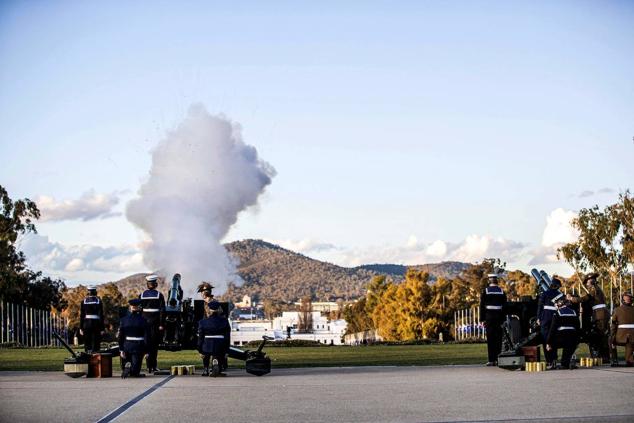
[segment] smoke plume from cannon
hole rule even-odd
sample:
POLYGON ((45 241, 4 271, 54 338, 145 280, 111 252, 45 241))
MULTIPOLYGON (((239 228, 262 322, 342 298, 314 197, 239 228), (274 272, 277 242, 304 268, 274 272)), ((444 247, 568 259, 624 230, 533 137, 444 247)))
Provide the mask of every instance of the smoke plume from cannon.
POLYGON ((215 293, 224 293, 228 281, 242 282, 236 273, 236 264, 222 244, 223 239, 241 211, 256 204, 259 197, 275 175, 274 167, 260 159, 255 148, 243 142, 239 126, 224 117, 210 115, 202 105, 193 105, 184 121, 161 141, 152 152, 152 163, 148 178, 139 189, 138 197, 128 202, 126 213, 128 220, 141 229, 149 238, 144 247, 144 261, 149 269, 158 270, 165 276, 181 273, 185 295, 192 295, 199 281, 211 281, 216 288, 215 293))

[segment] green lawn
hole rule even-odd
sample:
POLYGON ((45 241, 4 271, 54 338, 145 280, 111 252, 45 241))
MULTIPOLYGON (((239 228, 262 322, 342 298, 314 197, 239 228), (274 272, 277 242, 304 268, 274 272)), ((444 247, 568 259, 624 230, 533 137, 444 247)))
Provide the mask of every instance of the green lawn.
MULTIPOLYGON (((473 364, 486 362, 486 344, 446 344, 442 345, 380 346, 350 347, 346 346, 318 347, 273 347, 265 349, 275 368, 291 367, 399 365, 473 364)), ((0 349, 0 370, 63 370, 63 360, 70 355, 65 349, 0 349)), ((165 368, 179 364, 200 364, 201 360, 195 351, 166 352, 159 351, 159 368, 165 368)), ((243 362, 230 359, 230 367, 243 367, 243 362)))
MULTIPOLYGON (((319 347, 273 347, 264 349, 272 360, 273 367, 281 368, 296 367, 321 367, 395 365, 400 366, 419 365, 479 364, 486 362, 486 344, 439 344, 437 345, 368 346, 353 347, 345 346, 319 347)), ((0 371, 15 370, 63 370, 63 360, 70 355, 65 349, 0 349, 0 371)), ((196 351, 165 352, 159 351, 159 368, 167 368, 172 365, 189 364, 201 365, 201 361, 196 351)), ((588 356, 587 345, 581 344, 577 352, 577 356, 588 356)), ((230 359, 230 367, 243 367, 243 362, 230 359)))

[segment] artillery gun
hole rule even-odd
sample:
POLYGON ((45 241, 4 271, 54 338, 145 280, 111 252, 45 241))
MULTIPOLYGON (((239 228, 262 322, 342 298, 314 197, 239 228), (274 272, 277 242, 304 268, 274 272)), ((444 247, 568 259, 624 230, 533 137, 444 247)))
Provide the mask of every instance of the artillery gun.
MULTIPOLYGON (((541 345, 543 341, 537 321, 537 308, 538 304, 537 299, 530 296, 526 296, 517 301, 507 301, 504 307, 506 319, 502 326, 503 332, 502 351, 498 357, 498 367, 510 370, 516 370, 523 367, 526 359, 524 351, 525 347, 533 347, 541 345)), ((537 285, 537 298, 548 289, 552 282, 550 278, 546 272, 542 270, 532 269, 531 274, 535 280, 537 285)))
MULTIPOLYGON (((198 343, 197 333, 198 329, 198 322, 204 318, 206 303, 202 300, 193 300, 189 298, 184 298, 183 291, 181 287, 181 274, 175 274, 170 285, 165 308, 165 329, 162 341, 158 344, 160 349, 168 351, 196 350, 198 343)), ((266 342, 273 338, 265 337, 256 351, 244 350, 231 346, 228 350, 228 357, 244 361, 247 373, 259 376, 270 373, 271 361, 262 350, 266 342)), ((229 302, 220 302, 224 315, 228 316, 232 307, 229 302)), ((119 313, 121 318, 127 314, 127 308, 122 308, 119 313)))

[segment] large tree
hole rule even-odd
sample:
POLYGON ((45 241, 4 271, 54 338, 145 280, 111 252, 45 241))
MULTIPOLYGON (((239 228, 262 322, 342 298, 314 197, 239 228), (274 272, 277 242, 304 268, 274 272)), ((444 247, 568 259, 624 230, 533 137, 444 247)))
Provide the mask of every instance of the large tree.
POLYGON ((37 309, 46 309, 53 308, 59 310, 63 309, 62 292, 66 287, 62 280, 43 276, 41 272, 32 270, 27 267, 25 255, 17 248, 16 244, 20 237, 29 233, 37 233, 34 221, 39 218, 40 214, 36 204, 27 198, 13 201, 9 196, 5 188, 0 185, 0 298, 10 302, 24 304, 37 309))
POLYGON ((602 209, 596 205, 590 208, 581 209, 577 217, 572 220, 572 225, 579 233, 577 241, 564 245, 557 251, 574 269, 577 277, 583 272, 590 270, 597 272, 610 283, 611 291, 615 290, 626 271, 628 263, 632 264, 632 256, 634 249, 634 202, 628 191, 619 196, 619 201, 602 209))
POLYGON ((23 293, 28 283, 33 277, 33 273, 28 271, 25 255, 16 248, 16 242, 19 236, 30 232, 37 233, 33 220, 39 218, 40 213, 35 203, 27 198, 14 201, 10 198, 5 188, 0 185, 0 297, 12 301, 23 293))

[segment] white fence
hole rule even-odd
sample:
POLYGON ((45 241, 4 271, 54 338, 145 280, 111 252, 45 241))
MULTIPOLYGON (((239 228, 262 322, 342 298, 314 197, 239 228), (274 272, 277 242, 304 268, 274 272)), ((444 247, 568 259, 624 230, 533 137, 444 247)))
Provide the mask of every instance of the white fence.
POLYGON ((477 306, 470 309, 459 310, 454 313, 454 338, 456 341, 471 340, 486 340, 486 331, 479 317, 479 310, 477 306))
POLYGON ((52 333, 56 332, 64 339, 68 342, 69 338, 68 327, 68 321, 60 316, 49 311, 45 310, 39 310, 23 305, 4 302, 0 302, 0 314, 1 318, 0 331, 0 347, 5 346, 40 347, 41 346, 61 346, 60 342, 52 337, 52 333))

